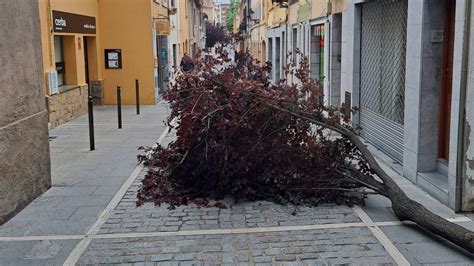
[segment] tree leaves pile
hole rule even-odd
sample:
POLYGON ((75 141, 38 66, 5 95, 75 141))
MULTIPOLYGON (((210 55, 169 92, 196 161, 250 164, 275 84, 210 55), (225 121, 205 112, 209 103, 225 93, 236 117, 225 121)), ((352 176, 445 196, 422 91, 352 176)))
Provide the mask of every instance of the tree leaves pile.
POLYGON ((235 63, 223 49, 218 49, 218 57, 212 58, 208 57, 196 59, 194 71, 179 74, 164 96, 171 108, 168 124, 175 118, 178 122, 175 128, 177 139, 166 147, 147 148, 148 156, 140 155, 138 159, 150 167, 139 191, 137 205, 152 201, 158 205, 165 203, 175 206, 194 202, 200 205, 207 205, 207 199, 220 199, 231 196, 236 200, 271 200, 278 203, 311 204, 332 203, 350 205, 362 203, 365 194, 361 182, 348 174, 355 166, 361 171, 370 171, 356 148, 345 138, 336 138, 324 127, 316 127, 305 120, 269 107, 269 103, 294 109, 324 118, 328 127, 334 124, 348 128, 342 115, 344 109, 322 106, 322 92, 317 82, 310 77, 308 60, 297 52, 293 58, 298 58, 298 68, 289 63, 284 69, 285 76, 294 78, 294 83, 289 84, 283 79, 275 83, 270 82, 268 76, 271 66, 256 61, 247 53, 237 53, 235 63))

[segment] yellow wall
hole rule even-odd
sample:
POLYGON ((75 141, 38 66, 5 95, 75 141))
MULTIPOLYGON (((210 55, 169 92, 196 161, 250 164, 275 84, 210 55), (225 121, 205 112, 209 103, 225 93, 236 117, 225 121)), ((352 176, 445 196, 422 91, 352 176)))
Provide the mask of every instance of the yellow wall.
POLYGON ((288 7, 288 21, 289 25, 292 25, 298 22, 298 11, 300 4, 299 2, 296 2, 292 4, 288 7))
MULTIPOLYGON (((66 71, 66 85, 85 85, 85 71, 84 50, 83 36, 94 36, 99 35, 98 6, 98 0, 39 0, 40 23, 43 58, 43 66, 45 74, 45 80, 47 82, 46 73, 55 69, 54 39, 54 35, 59 35, 64 36, 64 57, 67 58, 66 71), (64 33, 51 33, 52 25, 52 10, 56 10, 83 15, 96 17, 96 35, 64 33)), ((97 66, 97 58, 89 58, 89 62, 92 67, 89 72, 92 80, 93 76, 96 80, 100 80, 102 76, 100 70, 97 66)), ((88 47, 90 54, 97 54, 99 47, 99 41, 92 41, 88 47)), ((45 86, 45 93, 49 95, 48 86, 45 86)))
MULTIPOLYGON (((89 77, 91 81, 103 81, 104 88, 102 103, 107 104, 116 104, 116 86, 120 85, 122 89, 122 104, 135 104, 135 79, 140 79, 140 103, 145 104, 155 104, 154 66, 157 59, 153 56, 153 17, 160 17, 165 18, 168 14, 167 9, 161 5, 155 3, 151 0, 38 0, 40 16, 43 59, 43 65, 45 73, 55 69, 54 40, 54 35, 64 35, 64 56, 66 60, 66 85, 85 85, 84 37, 87 36, 89 69, 89 77), (51 33, 52 25, 52 10, 62 11, 77 14, 96 17, 96 35, 63 33, 51 33), (122 69, 118 70, 105 69, 104 49, 122 49, 122 69)), ((169 28, 168 20, 160 19, 160 34, 167 35, 166 28, 169 28)), ((45 93, 49 94, 47 85, 45 93)))
POLYGON ((152 2, 151 11, 151 17, 154 18, 158 18, 155 21, 156 29, 156 33, 160 35, 169 35, 170 33, 170 25, 169 21, 166 17, 168 16, 167 8, 166 8, 160 4, 158 4, 154 2, 152 2))
MULTIPOLYGON (((265 50, 263 44, 267 45, 267 23, 269 16, 269 11, 272 6, 271 0, 261 0, 265 2, 263 2, 263 16, 260 20, 259 24, 253 26, 250 30, 250 46, 249 48, 254 58, 258 59, 259 61, 264 62, 267 60, 267 52, 265 47, 265 50)), ((260 10, 261 6, 261 2, 252 2, 252 10, 260 10)))
POLYGON ((339 13, 340 13, 346 10, 347 2, 347 0, 331 0, 332 9, 331 12, 332 14, 339 13))
POLYGON ((190 49, 189 48, 189 23, 188 12, 189 4, 190 6, 189 0, 179 0, 179 7, 178 7, 180 11, 179 21, 180 27, 179 38, 181 46, 180 45, 181 48, 179 52, 182 57, 185 53, 189 54, 190 49))
POLYGON ((122 89, 122 104, 135 104, 135 79, 140 79, 140 102, 144 104, 155 104, 154 87, 154 64, 152 32, 152 27, 153 21, 150 16, 151 12, 151 0, 100 0, 99 13, 101 25, 101 33, 100 38, 102 49, 100 55, 100 63, 103 69, 104 83, 104 104, 116 104, 116 86, 120 85, 122 89), (105 69, 104 55, 103 54, 104 49, 122 49, 122 69, 117 70, 105 69))
POLYGON ((326 0, 311 0, 311 13, 310 15, 311 19, 320 18, 320 17, 324 17, 327 15, 327 11, 328 1, 326 0))
POLYGON ((274 4, 269 10, 269 13, 267 23, 269 27, 277 27, 281 24, 286 22, 287 10, 286 8, 279 8, 278 5, 274 4))

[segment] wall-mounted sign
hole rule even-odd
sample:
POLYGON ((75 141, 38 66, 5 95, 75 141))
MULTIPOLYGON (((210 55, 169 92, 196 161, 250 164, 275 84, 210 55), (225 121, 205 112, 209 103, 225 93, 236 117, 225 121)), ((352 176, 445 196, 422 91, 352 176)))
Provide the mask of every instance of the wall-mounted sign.
POLYGON ((434 43, 440 43, 444 41, 444 30, 432 30, 431 33, 431 42, 434 43))
POLYGON ((96 34, 96 21, 95 17, 86 16, 75 14, 60 11, 52 10, 53 18, 53 32, 71 33, 96 34))
POLYGON ((122 69, 122 54, 121 49, 105 49, 105 68, 108 69, 122 69))

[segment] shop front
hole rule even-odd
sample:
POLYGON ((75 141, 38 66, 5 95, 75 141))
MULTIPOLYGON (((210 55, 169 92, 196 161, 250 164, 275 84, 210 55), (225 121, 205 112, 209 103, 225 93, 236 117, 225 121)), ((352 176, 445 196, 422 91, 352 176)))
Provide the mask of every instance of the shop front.
POLYGON ((90 92, 94 97, 97 104, 101 102, 102 80, 99 74, 97 15, 98 11, 97 3, 88 2, 78 8, 74 5, 68 5, 53 1, 40 1, 40 9, 43 55, 43 64, 46 83, 45 90, 49 115, 50 128, 71 120, 87 111, 87 98, 90 92))

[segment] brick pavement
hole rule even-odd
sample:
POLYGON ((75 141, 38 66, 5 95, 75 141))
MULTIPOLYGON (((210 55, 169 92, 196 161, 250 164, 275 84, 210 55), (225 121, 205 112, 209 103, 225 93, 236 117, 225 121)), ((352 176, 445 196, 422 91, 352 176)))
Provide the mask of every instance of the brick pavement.
POLYGON ((180 262, 191 265, 214 264, 225 264, 232 265, 238 263, 246 264, 275 263, 291 262, 301 264, 329 264, 362 263, 366 264, 373 263, 393 263, 392 259, 388 256, 382 245, 376 240, 368 229, 364 227, 350 228, 290 231, 246 234, 172 236, 162 237, 103 239, 97 239, 93 241, 79 261, 79 263, 90 264, 108 263, 165 262, 173 264, 180 262))
POLYGON ((215 208, 197 208, 193 206, 179 206, 170 211, 165 207, 157 207, 152 204, 146 204, 136 209, 136 194, 145 172, 144 170, 130 188, 102 227, 99 232, 103 234, 112 233, 121 233, 186 230, 215 229, 244 228, 322 224, 350 223, 361 222, 350 207, 326 205, 315 208, 300 206, 285 206, 263 201, 235 203, 230 199, 222 201, 229 208, 225 209, 215 208))

